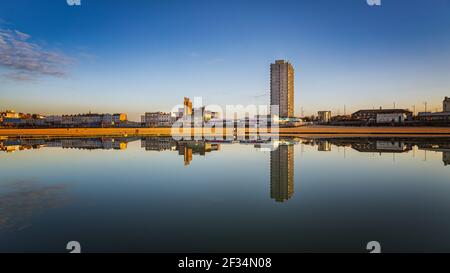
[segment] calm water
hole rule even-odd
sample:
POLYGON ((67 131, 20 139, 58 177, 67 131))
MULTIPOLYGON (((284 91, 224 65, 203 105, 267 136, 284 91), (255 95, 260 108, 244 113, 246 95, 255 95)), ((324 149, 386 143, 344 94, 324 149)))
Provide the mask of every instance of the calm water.
POLYGON ((84 252, 309 252, 339 251, 366 252, 366 243, 373 240, 380 241, 383 252, 424 252, 450 251, 450 165, 450 139, 440 138, 415 139, 399 138, 284 139, 273 152, 256 143, 233 143, 177 142, 162 138, 94 139, 0 140, 0 252, 65 252, 67 241, 80 241, 84 252))

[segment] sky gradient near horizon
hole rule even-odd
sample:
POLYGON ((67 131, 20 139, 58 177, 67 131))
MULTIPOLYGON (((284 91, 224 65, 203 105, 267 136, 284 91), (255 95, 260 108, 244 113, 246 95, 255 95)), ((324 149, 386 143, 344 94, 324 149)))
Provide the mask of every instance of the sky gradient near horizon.
POLYGON ((168 111, 182 102, 184 96, 203 97, 204 104, 269 104, 269 66, 275 59, 285 59, 293 64, 295 71, 295 114, 300 115, 302 106, 306 115, 314 114, 319 110, 331 110, 335 114, 343 114, 345 104, 347 113, 363 108, 391 108, 394 101, 397 107, 424 110, 423 102, 428 101, 428 110, 440 110, 443 97, 450 96, 450 0, 382 0, 382 6, 369 6, 365 0, 334 1, 330 0, 187 0, 183 1, 167 0, 81 0, 82 6, 68 6, 65 0, 0 0, 0 110, 13 109, 19 112, 54 114, 86 112, 127 112, 131 120, 139 120, 139 116, 146 111, 168 111))

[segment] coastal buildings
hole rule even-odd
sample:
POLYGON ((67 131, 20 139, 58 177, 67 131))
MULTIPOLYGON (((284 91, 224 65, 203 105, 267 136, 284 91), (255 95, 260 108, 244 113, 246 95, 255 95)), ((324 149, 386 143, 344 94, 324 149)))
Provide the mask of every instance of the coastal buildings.
POLYGON ((177 112, 172 115, 175 117, 174 123, 176 121, 181 123, 185 127, 203 127, 205 123, 210 121, 217 122, 220 117, 220 113, 218 112, 207 110, 207 106, 201 106, 194 109, 192 105, 192 101, 185 96, 183 104, 183 108, 179 108, 177 112))
POLYGON ((122 122, 126 122, 128 120, 127 118, 127 114, 123 113, 117 113, 119 114, 114 114, 112 115, 112 119, 113 123, 111 124, 118 124, 122 122))
POLYGON ((371 121, 377 121, 377 115, 384 115, 383 118, 387 118, 389 114, 390 115, 397 117, 400 115, 404 116, 405 119, 411 119, 413 115, 411 111, 403 109, 385 109, 379 108, 381 109, 365 110, 360 110, 352 114, 352 118, 360 120, 371 121))
POLYGON ((446 96, 443 101, 443 112, 450 112, 450 98, 446 96))
POLYGON ((19 118, 20 116, 20 114, 15 112, 14 110, 7 110, 0 116, 3 116, 5 118, 19 118))
POLYGON ((408 117, 406 113, 381 113, 376 115, 376 122, 379 123, 403 123, 408 117))
POLYGON ((57 126, 61 125, 62 121, 62 116, 54 115, 49 115, 51 116, 46 116, 45 119, 45 123, 49 125, 57 126))
POLYGON ((290 63, 283 60, 278 60, 270 66, 270 105, 279 105, 279 116, 282 118, 289 118, 294 116, 294 71, 293 67, 290 63))
POLYGON ((145 115, 141 116, 141 123, 146 127, 171 127, 176 120, 176 117, 170 113, 166 112, 146 112, 145 115))
POLYGON ((106 127, 117 126, 127 121, 127 115, 123 113, 113 114, 101 114, 87 113, 89 114, 66 115, 61 116, 61 126, 73 127, 77 126, 84 127, 106 127))
POLYGON ((68 115, 63 115, 62 117, 61 124, 66 126, 81 125, 90 126, 94 126, 94 125, 98 126, 100 125, 103 118, 103 116, 98 114, 94 114, 89 113, 89 114, 68 115))
POLYGON ((194 115, 196 115, 200 116, 203 121, 203 122, 207 122, 213 119, 218 119, 220 118, 220 114, 217 112, 208 110, 207 111, 205 106, 202 106, 202 107, 194 109, 194 115))
POLYGON ((429 121, 446 122, 450 121, 450 99, 449 97, 445 97, 443 101, 442 112, 419 112, 418 115, 418 119, 422 121, 429 121))
POLYGON ((38 114, 21 113, 17 113, 13 110, 7 110, 4 112, 0 112, 0 125, 2 125, 8 127, 43 127, 46 125, 44 119, 46 118, 42 115, 38 114))
POLYGON ((318 111, 318 121, 321 123, 329 123, 331 120, 331 111, 318 111))
POLYGON ((94 114, 90 113, 88 114, 66 115, 58 116, 60 115, 54 115, 46 116, 38 114, 30 114, 16 113, 13 111, 9 111, 4 113, 0 113, 0 119, 1 125, 8 127, 40 128, 69 127, 114 127, 127 122, 127 115, 123 113, 115 114, 94 114))
POLYGON ((439 121, 443 122, 442 121, 446 122, 450 121, 450 112, 419 112, 418 115, 418 119, 425 122, 439 121))

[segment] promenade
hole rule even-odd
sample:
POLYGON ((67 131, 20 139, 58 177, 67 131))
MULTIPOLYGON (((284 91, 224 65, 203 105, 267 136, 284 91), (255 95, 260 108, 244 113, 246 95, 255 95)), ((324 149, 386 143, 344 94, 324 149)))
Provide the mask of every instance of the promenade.
MULTIPOLYGON (((390 135, 415 136, 434 136, 432 135, 441 136, 450 135, 450 127, 351 127, 329 126, 302 126, 304 127, 286 128, 279 128, 279 135, 299 136, 308 135, 347 135, 351 136, 390 135)), ((0 129, 0 137, 81 137, 104 136, 171 136, 172 128, 48 128, 46 129, 0 129)), ((226 134, 235 134, 232 129, 226 131, 226 129, 207 130, 199 128, 181 131, 179 133, 188 135, 194 133, 199 134, 220 136, 226 134)), ((254 129, 250 130, 246 129, 246 133, 252 134, 256 132, 254 129)))

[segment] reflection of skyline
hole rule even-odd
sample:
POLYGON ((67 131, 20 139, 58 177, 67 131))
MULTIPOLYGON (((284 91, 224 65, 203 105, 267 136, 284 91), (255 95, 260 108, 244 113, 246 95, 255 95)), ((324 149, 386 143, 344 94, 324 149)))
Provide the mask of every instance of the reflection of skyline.
POLYGON ((326 141, 322 141, 318 142, 318 151, 331 151, 331 144, 330 142, 325 140, 326 141))
POLYGON ((179 153, 179 155, 183 155, 184 157, 184 165, 189 165, 192 160, 193 154, 197 154, 203 156, 210 152, 220 150, 220 144, 213 144, 203 141, 181 141, 177 142, 177 149, 179 153))
POLYGON ((190 165, 194 155, 198 155, 205 156, 207 153, 220 150, 220 144, 212 143, 205 141, 198 141, 190 140, 176 141, 171 138, 146 137, 141 139, 141 147, 145 148, 148 151, 178 151, 178 154, 184 156, 184 165, 186 166, 190 165))
POLYGON ((281 145, 275 150, 270 152, 270 195, 273 200, 274 198, 276 202, 284 202, 288 200, 293 196, 294 190, 294 145, 281 145))
POLYGON ((356 143, 352 143, 351 147, 359 152, 367 152, 371 153, 375 152, 380 153, 401 153, 409 151, 412 149, 412 146, 407 146, 404 142, 400 141, 372 141, 374 142, 356 143))
POLYGON ((67 149, 75 149, 92 150, 97 149, 108 150, 110 149, 123 150, 127 148, 127 143, 136 139, 120 138, 69 138, 67 139, 7 139, 0 142, 0 150, 7 152, 12 152, 33 149, 37 149, 45 147, 53 147, 67 149))
MULTIPOLYGON (((294 196, 295 178, 294 153, 295 143, 317 147, 317 152, 332 151, 332 146, 339 147, 344 147, 344 156, 346 147, 362 153, 397 154, 418 150, 442 153, 442 161, 445 166, 450 165, 450 138, 442 137, 429 138, 385 137, 371 137, 363 138, 357 137, 335 138, 301 138, 281 138, 277 149, 270 152, 270 198, 276 202, 286 202, 294 196)), ((221 151, 221 145, 235 144, 242 145, 249 143, 254 144, 256 149, 260 149, 261 144, 247 141, 223 143, 189 140, 176 141, 169 137, 157 137, 129 138, 122 137, 118 138, 81 138, 59 139, 6 139, 0 140, 0 150, 7 152, 19 151, 31 149, 41 149, 47 147, 90 150, 97 149, 107 150, 111 149, 120 150, 125 150, 130 142, 141 140, 141 147, 147 151, 170 152, 176 153, 181 156, 185 166, 189 166, 193 159, 194 155, 205 156, 212 151, 221 151)), ((43 189, 36 194, 47 200, 46 193, 53 193, 53 188, 43 189)), ((14 204, 6 204, 4 200, 11 199, 7 196, 0 196, 0 208, 10 207, 14 204)), ((9 226, 8 217, 0 213, 0 225, 9 226)), ((24 212, 23 215, 28 214, 32 216, 33 212, 24 212)), ((26 196, 29 191, 25 191, 21 196, 26 196)), ((41 210, 37 204, 37 210, 41 210)))
MULTIPOLYGON (((141 147, 149 151, 178 151, 179 155, 183 155, 184 159, 185 165, 189 165, 194 155, 199 155, 204 156, 208 153, 214 151, 219 151, 221 144, 227 145, 239 142, 234 141, 219 143, 211 141, 198 140, 200 141, 188 140, 176 141, 169 137, 146 137, 142 138, 134 137, 120 137, 116 138, 108 137, 99 137, 97 138, 72 138, 40 139, 36 138, 30 139, 24 139, 8 138, 0 140, 0 150, 8 153, 12 152, 49 147, 57 148, 91 150, 97 149, 106 150, 112 149, 117 150, 125 150, 130 142, 141 140, 141 147)), ((428 138, 424 137, 368 137, 366 138, 356 137, 334 138, 283 138, 294 144, 300 141, 304 144, 308 145, 317 146, 317 151, 331 151, 333 145, 340 147, 349 147, 356 151, 363 153, 377 153, 381 154, 386 153, 407 153, 411 151, 416 147, 420 150, 426 151, 441 152, 444 165, 450 165, 450 138, 446 137, 432 137, 428 138)), ((241 140, 240 145, 248 143, 241 140)), ((255 148, 260 147, 260 144, 255 144, 255 148)))
POLYGON ((394 154, 399 153, 407 153, 411 151, 416 147, 419 150, 425 151, 442 152, 442 160, 445 166, 450 165, 450 138, 445 137, 423 138, 418 138, 408 137, 403 138, 399 137, 395 138, 384 137, 364 138, 353 138, 333 138, 311 139, 305 139, 305 141, 313 145, 318 145, 318 151, 324 151, 322 147, 327 147, 327 143, 335 145, 339 147, 350 147, 355 150, 362 153, 379 153, 380 155, 384 153, 390 153, 394 154))

